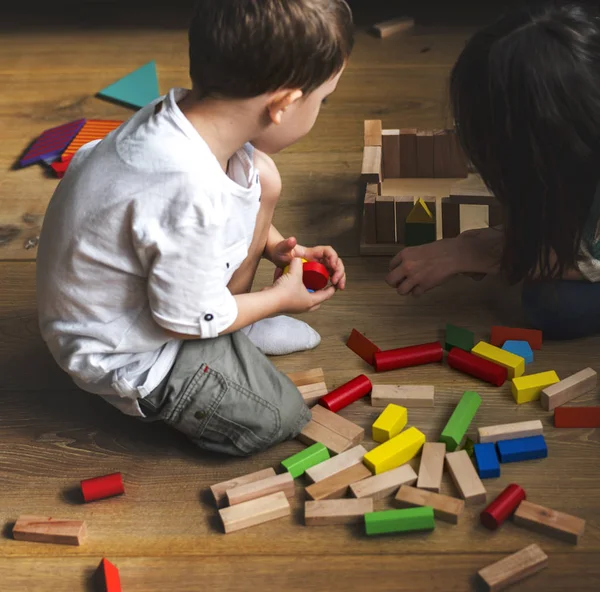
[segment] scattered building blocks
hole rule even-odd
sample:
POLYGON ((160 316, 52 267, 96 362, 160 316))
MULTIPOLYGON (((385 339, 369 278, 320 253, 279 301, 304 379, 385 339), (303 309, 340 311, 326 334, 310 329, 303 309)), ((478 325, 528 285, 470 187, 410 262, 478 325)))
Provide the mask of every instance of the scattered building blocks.
POLYGON ((410 485, 414 484, 417 480, 417 476, 413 468, 408 463, 378 475, 372 476, 357 482, 350 485, 350 491, 353 496, 357 498, 371 497, 375 500, 379 500, 394 494, 400 486, 405 484, 410 485))
POLYGON ((502 347, 507 340, 527 341, 533 350, 539 350, 542 346, 542 331, 531 329, 512 328, 500 326, 491 326, 491 332, 490 343, 495 346, 502 347))
POLYGON ((44 161, 50 159, 57 159, 74 139, 86 122, 84 118, 46 130, 40 136, 31 146, 19 161, 20 166, 24 167, 34 163, 44 161))
POLYGON ((220 509, 219 513, 226 534, 250 527, 269 521, 290 515, 291 509, 289 502, 286 496, 283 492, 277 492, 270 495, 249 501, 233 506, 220 509))
POLYGON ((442 442, 426 442, 423 446, 418 476, 417 487, 420 489, 428 490, 436 493, 440 492, 446 448, 446 444, 442 442))
POLYGON ((322 444, 334 454, 338 454, 347 450, 355 445, 352 441, 346 438, 313 420, 306 424, 296 439, 309 446, 318 443, 322 444))
POLYGON ((451 452, 446 454, 446 463, 451 476, 461 496, 467 505, 484 503, 486 499, 486 490, 475 469, 470 458, 465 450, 451 452))
POLYGON ((329 390, 325 382, 321 382, 323 383, 318 383, 300 386, 297 387, 305 403, 308 407, 312 407, 317 404, 320 399, 327 394, 328 394, 329 390))
POLYGON ((534 531, 551 536, 572 544, 578 544, 580 537, 583 536, 585 528, 585 520, 575 516, 560 512, 526 501, 522 501, 515 513, 513 519, 516 524, 526 527, 534 531))
POLYGON ((544 458, 546 458, 548 454, 547 446, 543 435, 540 435, 523 438, 499 441, 496 444, 501 463, 516 462, 544 458))
POLYGON ((329 452, 323 444, 317 442, 308 448, 282 461, 282 466, 291 474, 294 479, 302 475, 307 469, 325 461, 330 458, 329 452))
POLYGON ((375 442, 382 443, 390 439, 399 434, 406 425, 408 421, 408 413, 406 408, 393 404, 388 405, 373 424, 372 429, 372 438, 375 442))
POLYGON ((403 484, 395 497, 395 503, 400 507, 430 507, 433 509, 435 518, 457 525, 459 517, 464 510, 465 504, 463 500, 432 492, 422 490, 403 484))
POLYGON ((81 129, 62 154, 61 159, 63 161, 72 158, 78 149, 91 141, 104 139, 108 134, 119 127, 124 121, 104 120, 93 120, 91 119, 86 121, 81 129))
POLYGON ((210 487, 211 492, 218 508, 223 507, 227 504, 227 499, 226 492, 231 489, 250 483, 256 482, 276 475, 276 474, 273 468, 268 468, 250 474, 234 478, 214 485, 210 487))
POLYGON ((507 518, 511 516, 519 505, 526 497, 525 491, 519 486, 515 484, 511 484, 503 490, 499 496, 488 505, 480 514, 480 520, 483 526, 491 530, 495 530, 501 526, 507 518))
POLYGON ((356 464, 362 463, 363 458, 367 451, 363 446, 358 445, 313 467, 309 468, 305 471, 306 476, 314 483, 316 483, 356 464))
POLYGON ((307 501, 305 505, 305 525, 310 526, 324 526, 356 523, 362 521, 365 514, 373 511, 373 498, 363 498, 361 499, 342 499, 311 501, 307 501))
POLYGON ((563 380, 542 390, 540 397, 540 402, 543 409, 550 411, 596 388, 597 386, 597 374, 592 368, 586 368, 563 380))
POLYGON ((468 330, 448 323, 445 330, 445 348, 448 352, 454 347, 456 347, 469 352, 474 348, 474 333, 468 330))
POLYGON ((548 561, 548 557, 537 544, 533 544, 478 571, 478 575, 485 585, 488 592, 498 592, 538 572, 547 567, 548 561))
POLYGON ((374 354, 375 366, 375 371, 380 372, 442 361, 443 357, 443 349, 440 342, 433 342, 426 344, 406 347, 390 350, 378 352, 374 354))
POLYGON ((458 448, 481 403, 481 398, 475 391, 466 391, 453 412, 440 437, 440 442, 445 443, 448 451, 453 452, 458 448))
POLYGON ((540 399, 541 391, 548 387, 561 381, 555 371, 544 372, 513 378, 511 390, 514 398, 517 404, 521 404, 540 399))
POLYGON ((337 412, 352 403, 371 392, 372 388, 372 382, 364 375, 360 375, 336 389, 320 399, 319 403, 330 411, 337 412))
POLYGON ((385 38, 398 33, 404 32, 413 28, 415 24, 414 18, 408 17, 402 17, 379 23, 373 26, 373 30, 379 38, 385 38))
POLYGON ((159 97, 158 81, 155 62, 151 61, 112 84, 98 92, 98 96, 120 102, 134 107, 141 108, 159 97))
POLYGON ((343 497, 346 493, 350 485, 361 480, 372 476, 371 472, 364 464, 360 463, 351 466, 320 481, 306 487, 306 494, 310 499, 317 500, 336 498, 343 497))
POLYGON ((508 440, 533 436, 539 435, 543 434, 543 426, 541 420, 532 420, 530 421, 518 422, 514 423, 489 426, 478 428, 479 439, 480 443, 496 442, 502 440, 508 440))
POLYGON ((382 146, 382 120, 364 120, 364 146, 382 146))
POLYGON ((58 544, 78 546, 82 544, 87 534, 86 524, 84 521, 68 519, 58 519, 50 517, 46 517, 26 515, 22 515, 18 519, 13 527, 13 536, 15 540, 33 542, 58 544))
POLYGON ((479 475, 481 479, 496 478, 500 477, 500 465, 499 463, 495 443, 488 443, 474 444, 474 452, 475 460, 479 475))
POLYGON ((315 406, 311 411, 313 421, 336 433, 350 441, 353 445, 357 445, 364 440, 364 429, 341 416, 321 406, 315 406))
POLYGON ((288 471, 277 475, 268 477, 262 480, 237 486, 226 491, 229 504, 231 506, 255 499, 281 491, 289 498, 293 498, 295 493, 294 478, 288 471))
POLYGON ((374 354, 382 350, 363 335, 355 329, 353 329, 346 344, 350 349, 369 364, 372 366, 374 365, 374 354))
POLYGON ((96 572, 96 579, 98 592, 122 592, 120 580, 120 575, 117 567, 105 558, 103 558, 96 572))
MULTIPOLYGON (((436 241, 436 221, 434 216, 423 199, 419 198, 404 222, 405 228, 405 246, 416 246, 436 241)), ((401 222, 397 221, 398 225, 401 222)))
POLYGON ((382 147, 383 169, 384 178, 400 178, 400 129, 394 129, 392 130, 382 130, 382 147))
POLYGON ((379 474, 397 467, 407 462, 417 454, 425 442, 425 435, 416 428, 412 427, 368 452, 364 457, 363 461, 368 468, 375 474, 379 474))
POLYGON ((525 360, 525 364, 529 364, 534 361, 534 357, 532 349, 527 341, 507 340, 502 347, 503 350, 523 358, 525 360))
POLYGON ((363 156, 361 172, 361 180, 366 183, 379 184, 382 180, 382 150, 381 146, 365 146, 363 152, 363 156))
POLYGON ((372 535, 425 530, 433 530, 435 527, 434 512, 432 507, 416 507, 407 509, 387 510, 365 514, 365 519, 366 535, 372 535))
POLYGON ((121 473, 118 472, 103 476, 80 481, 83 498, 85 502, 89 502, 107 498, 124 494, 125 492, 121 473))
POLYGON ((409 408, 425 408, 434 407, 434 397, 435 389, 433 385, 373 385, 371 396, 371 403, 373 407, 383 407, 391 403, 400 405, 409 408))
POLYGON ((600 406, 592 407, 559 407, 554 410, 554 428, 595 428, 600 427, 600 406))
POLYGON ((481 341, 472 349, 471 353, 479 357, 504 367, 507 369, 508 378, 520 377, 524 373, 525 363, 523 358, 481 341))
POLYGON ((507 370, 503 367, 478 357, 471 353, 458 348, 452 348, 447 358, 448 365, 453 368, 460 371, 490 383, 498 387, 503 385, 507 377, 507 370))
POLYGON ((324 383, 325 381, 324 373, 322 368, 315 368, 310 370, 288 373, 287 376, 297 387, 315 384, 318 383, 324 383))

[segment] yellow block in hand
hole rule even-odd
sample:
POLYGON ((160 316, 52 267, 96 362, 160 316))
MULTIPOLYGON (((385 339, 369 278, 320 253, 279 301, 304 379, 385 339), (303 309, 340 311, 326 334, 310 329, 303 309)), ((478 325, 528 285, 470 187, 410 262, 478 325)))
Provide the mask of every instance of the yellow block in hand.
POLYGON ((524 372, 525 366, 525 362, 524 358, 482 341, 480 341, 470 352, 479 357, 502 366, 506 368, 508 373, 508 378, 520 377, 524 372))
POLYGON ((555 371, 548 371, 512 379, 512 394, 517 404, 520 404, 540 399, 541 391, 551 385, 558 383, 560 379, 555 371))
POLYGON ((376 475, 403 465, 415 456, 422 447, 426 439, 424 434, 414 427, 410 428, 370 451, 364 456, 363 461, 366 466, 376 475))
POLYGON ((382 443, 387 441, 399 434, 406 425, 408 420, 408 415, 407 408, 393 404, 388 404, 387 406, 372 426, 372 439, 377 442, 382 443))
MULTIPOLYGON (((283 274, 287 274, 289 270, 290 265, 286 265, 283 270, 283 274)), ((302 258, 302 263, 306 263, 307 261, 306 259, 302 258)))

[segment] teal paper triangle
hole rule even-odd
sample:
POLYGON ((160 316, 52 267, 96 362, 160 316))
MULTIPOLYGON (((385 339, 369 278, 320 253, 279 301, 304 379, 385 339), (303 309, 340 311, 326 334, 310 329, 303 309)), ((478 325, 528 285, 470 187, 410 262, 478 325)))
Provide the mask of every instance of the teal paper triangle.
POLYGON ((155 62, 151 61, 143 66, 114 83, 99 91, 98 95, 102 97, 118 101, 131 106, 141 108, 160 96, 155 62))

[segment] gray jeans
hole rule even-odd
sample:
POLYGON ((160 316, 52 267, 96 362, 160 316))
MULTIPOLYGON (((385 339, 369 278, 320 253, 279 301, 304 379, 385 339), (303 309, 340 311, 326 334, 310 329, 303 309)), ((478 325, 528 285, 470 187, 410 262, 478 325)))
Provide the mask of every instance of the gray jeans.
POLYGON ((243 333, 239 331, 212 339, 186 341, 179 352, 172 370, 165 380, 144 399, 140 400, 140 406, 150 419, 162 420, 186 435, 197 445, 204 449, 237 456, 246 456, 267 449, 275 444, 297 436, 312 416, 295 385, 269 361, 243 333))

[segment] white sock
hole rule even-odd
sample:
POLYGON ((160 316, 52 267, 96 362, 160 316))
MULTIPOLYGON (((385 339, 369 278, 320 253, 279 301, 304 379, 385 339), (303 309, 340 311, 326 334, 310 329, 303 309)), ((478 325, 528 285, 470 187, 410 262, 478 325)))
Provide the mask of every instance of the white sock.
POLYGON ((315 348, 321 341, 320 335, 306 323, 290 317, 283 315, 264 319, 242 329, 243 333, 251 340, 254 345, 266 355, 283 355, 315 348))

